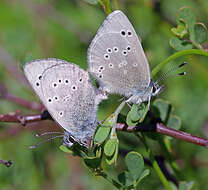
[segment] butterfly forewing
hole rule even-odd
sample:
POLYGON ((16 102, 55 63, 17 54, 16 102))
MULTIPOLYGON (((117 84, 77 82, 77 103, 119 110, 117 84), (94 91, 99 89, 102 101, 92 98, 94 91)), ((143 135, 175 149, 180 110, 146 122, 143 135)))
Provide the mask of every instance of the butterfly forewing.
POLYGON ((24 66, 24 73, 26 77, 30 84, 33 88, 36 93, 40 98, 40 99, 44 98, 42 96, 41 83, 42 75, 45 70, 55 65, 63 63, 65 63, 67 62, 59 59, 52 58, 48 58, 50 59, 39 59, 29 62, 27 62, 24 66))

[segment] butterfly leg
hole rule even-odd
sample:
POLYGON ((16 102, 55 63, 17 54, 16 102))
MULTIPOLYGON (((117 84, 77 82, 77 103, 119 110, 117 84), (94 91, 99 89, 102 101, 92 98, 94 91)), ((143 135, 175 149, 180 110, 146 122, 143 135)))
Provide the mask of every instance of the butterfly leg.
POLYGON ((73 145, 75 141, 72 136, 69 132, 65 131, 64 133, 63 144, 64 145, 68 147, 69 149, 72 145, 73 147, 73 145))

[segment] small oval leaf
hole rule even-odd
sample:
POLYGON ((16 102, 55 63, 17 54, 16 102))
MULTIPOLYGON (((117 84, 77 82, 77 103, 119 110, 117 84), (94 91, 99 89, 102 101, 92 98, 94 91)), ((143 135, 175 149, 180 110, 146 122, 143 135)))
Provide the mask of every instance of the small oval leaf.
POLYGON ((104 147, 104 152, 106 156, 112 156, 114 153, 116 149, 117 141, 117 139, 115 138, 111 138, 113 139, 109 139, 106 143, 104 147))
POLYGON ((177 37, 172 37, 174 38, 171 38, 169 43, 171 44, 169 45, 177 51, 180 51, 190 49, 192 49, 192 44, 184 40, 178 39, 177 37))
POLYGON ((115 151, 113 155, 113 156, 108 157, 107 155, 106 159, 106 163, 110 165, 114 163, 116 163, 118 155, 118 142, 116 145, 115 151))
POLYGON ((167 128, 168 127, 172 128, 176 130, 180 129, 181 125, 181 120, 178 116, 172 115, 171 115, 168 120, 167 124, 167 128))
POLYGON ((144 169, 144 162, 143 158, 139 153, 135 152, 131 151, 133 152, 128 153, 126 157, 125 158, 125 162, 128 169, 130 173, 134 180, 137 180, 140 176, 142 173, 144 169))
POLYGON ((96 133, 94 138, 94 142, 97 144, 100 144, 105 141, 108 136, 110 132, 111 128, 107 127, 99 127, 96 133))
POLYGON ((206 41, 207 39, 207 30, 206 26, 202 23, 197 23, 197 25, 196 23, 194 27, 195 37, 195 41, 200 44, 206 41))

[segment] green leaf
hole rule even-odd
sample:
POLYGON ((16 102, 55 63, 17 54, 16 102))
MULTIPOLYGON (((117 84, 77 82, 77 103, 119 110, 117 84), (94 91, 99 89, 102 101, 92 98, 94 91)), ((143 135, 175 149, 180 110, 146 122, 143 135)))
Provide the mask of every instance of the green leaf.
POLYGON ((140 181, 141 181, 150 174, 150 170, 149 169, 145 169, 142 173, 137 181, 137 186, 140 181))
POLYGON ((109 127, 99 127, 96 133, 94 138, 94 142, 97 144, 100 144, 104 142, 109 135, 111 128, 109 127))
POLYGON ((184 40, 178 39, 177 37, 172 37, 174 38, 171 38, 169 43, 171 44, 169 45, 177 51, 180 51, 190 49, 192 49, 192 44, 184 40))
POLYGON ((112 127, 114 122, 115 116, 115 114, 111 114, 103 123, 102 125, 108 127, 112 127))
POLYGON ((104 152, 106 156, 112 156, 114 153, 116 149, 117 143, 118 145, 117 138, 111 138, 113 139, 109 139, 106 143, 104 147, 104 152))
POLYGON ((118 175, 118 179, 121 184, 126 187, 128 187, 132 185, 134 180, 133 179, 131 175, 128 171, 124 171, 124 172, 118 175))
POLYGON ((130 117, 132 121, 138 121, 140 117, 139 113, 138 112, 139 106, 137 104, 133 104, 130 111, 129 110, 130 117))
POLYGON ((66 146, 62 145, 58 147, 60 148, 59 149, 63 151, 64 152, 71 154, 73 154, 73 151, 67 148, 66 146))
POLYGON ((161 99, 156 99, 153 104, 157 109, 159 112, 160 117, 162 121, 166 123, 166 120, 167 122, 170 115, 172 107, 170 103, 161 99))
POLYGON ((127 125, 132 126, 134 126, 143 121, 145 117, 147 112, 148 112, 148 108, 145 103, 142 103, 139 107, 137 104, 133 104, 130 111, 128 112, 126 120, 127 125))
POLYGON ((180 182, 179 187, 178 189, 181 190, 191 190, 193 188, 194 182, 192 181, 190 182, 180 182))
POLYGON ((195 41, 200 44, 206 41, 207 39, 207 30, 206 26, 202 23, 196 23, 194 27, 195 37, 195 41))
POLYGON ((131 114, 128 113, 126 118, 126 122, 128 126, 135 126, 139 123, 137 122, 133 122, 131 118, 131 114))
POLYGON ((101 159, 96 157, 89 157, 85 159, 84 160, 85 164, 90 168, 91 168, 95 169, 100 167, 101 163, 101 159))
POLYGON ((139 153, 135 152, 131 151, 133 152, 128 153, 126 157, 125 158, 125 162, 128 169, 130 173, 134 180, 137 180, 140 176, 142 173, 144 169, 144 162, 143 158, 139 153))
POLYGON ((167 124, 167 128, 168 127, 172 128, 176 130, 180 129, 181 125, 181 120, 178 116, 172 115, 171 115, 168 120, 167 124))
POLYGON ((175 36, 179 37, 180 38, 184 38, 188 33, 186 26, 186 24, 182 22, 175 28, 172 28, 171 30, 175 36))
POLYGON ((190 40, 194 41, 195 37, 194 36, 194 26, 196 22, 196 18, 195 14, 194 14, 192 9, 189 7, 183 7, 179 9, 177 16, 177 21, 179 24, 182 20, 183 21, 188 25, 188 29, 190 37, 190 40))
POLYGON ((106 163, 110 165, 114 163, 116 163, 118 154, 118 142, 116 145, 115 151, 113 155, 113 156, 108 157, 107 155, 106 159, 106 163))
POLYGON ((99 0, 84 0, 85 2, 90 4, 94 5, 98 4, 99 0))

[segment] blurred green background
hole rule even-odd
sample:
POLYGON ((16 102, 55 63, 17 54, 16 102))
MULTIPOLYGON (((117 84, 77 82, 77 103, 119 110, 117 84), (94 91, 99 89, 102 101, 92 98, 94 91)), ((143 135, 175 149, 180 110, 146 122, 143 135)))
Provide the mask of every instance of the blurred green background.
MULTIPOLYGON (((30 100, 40 101, 25 82, 19 63, 28 59, 34 59, 52 57, 63 59, 77 64, 86 70, 87 64, 87 49, 90 42, 105 18, 105 14, 100 6, 92 6, 81 0, 0 0, 0 83, 4 85, 11 94, 30 100)), ((33 150, 29 150, 29 146, 39 142, 34 136, 35 133, 59 129, 52 121, 43 121, 21 128, 16 124, 0 123, 0 159, 12 160, 13 164, 9 169, 0 164, 0 189, 6 190, 58 189, 82 190, 87 189, 115 189, 110 184, 100 177, 96 177, 91 174, 79 158, 65 154, 58 148, 61 143, 60 139, 44 144, 33 150)), ((175 52, 169 45, 169 40, 172 35, 170 29, 175 25, 176 11, 183 6, 191 6, 196 14, 199 21, 208 24, 208 0, 203 0, 118 0, 119 7, 129 18, 142 40, 142 44, 152 69, 156 65, 175 52)), ((177 59, 174 63, 187 62, 186 70, 188 74, 184 77, 177 77, 169 79, 164 82, 166 86, 165 91, 159 96, 171 102, 177 115, 182 118, 182 130, 204 137, 208 137, 208 61, 206 57, 192 55, 177 59)), ((208 184, 208 149, 176 140, 174 140, 173 156, 178 162, 187 181, 194 180, 198 189, 204 189, 208 184)), ((109 100, 102 103, 99 110, 98 117, 102 119, 111 114, 118 104, 117 97, 111 96, 109 100)), ((24 114, 37 113, 1 99, 0 104, 0 113, 3 114, 19 110, 24 114)), ((164 189, 155 173, 152 170, 151 175, 143 182, 142 189, 164 189)), ((143 150, 142 146, 135 140, 139 152, 143 150)), ((155 153, 161 154, 160 149, 155 148, 155 153)), ((126 138, 132 138, 132 135, 126 135, 126 138)), ((118 162, 117 170, 121 167, 118 162)), ((173 66, 172 62, 167 68, 173 66)))

